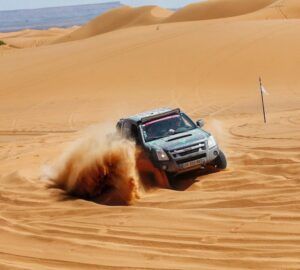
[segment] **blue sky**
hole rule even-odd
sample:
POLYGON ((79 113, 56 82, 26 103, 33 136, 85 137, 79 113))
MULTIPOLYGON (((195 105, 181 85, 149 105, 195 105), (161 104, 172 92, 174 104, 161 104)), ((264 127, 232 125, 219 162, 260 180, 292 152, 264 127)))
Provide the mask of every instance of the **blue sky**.
MULTIPOLYGON (((100 3, 113 1, 115 0, 0 0, 0 10, 28 9, 46 7, 61 6, 74 5, 83 4, 100 3)), ((122 3, 133 6, 148 5, 159 5, 163 7, 169 7, 175 8, 183 6, 190 3, 198 2, 194 0, 120 0, 122 3)))

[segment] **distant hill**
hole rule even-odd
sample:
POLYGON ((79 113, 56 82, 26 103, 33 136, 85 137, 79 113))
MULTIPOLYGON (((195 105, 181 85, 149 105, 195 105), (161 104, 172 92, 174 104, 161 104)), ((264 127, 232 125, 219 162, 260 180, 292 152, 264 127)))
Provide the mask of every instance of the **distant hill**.
POLYGON ((111 2, 99 4, 93 4, 72 6, 60 7, 43 8, 39 9, 23 10, 4 11, 0 11, 0 32, 5 32, 18 31, 24 29, 46 29, 54 27, 69 27, 75 25, 81 25, 89 21, 95 17, 113 8, 122 6, 122 3, 118 2, 111 2))

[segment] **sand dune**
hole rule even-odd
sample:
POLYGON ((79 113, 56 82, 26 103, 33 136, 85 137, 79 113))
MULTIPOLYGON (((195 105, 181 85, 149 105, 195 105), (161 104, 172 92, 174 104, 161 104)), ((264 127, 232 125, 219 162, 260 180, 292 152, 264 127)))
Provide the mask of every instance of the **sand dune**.
POLYGON ((90 37, 108 32, 122 28, 136 26, 153 24, 161 22, 161 21, 172 13, 171 11, 155 6, 149 6, 134 8, 128 6, 124 6, 119 8, 114 9, 105 13, 91 21, 77 30, 61 38, 54 42, 55 43, 78 40, 90 37))
POLYGON ((197 20, 205 20, 231 17, 249 13, 259 10, 277 1, 275 0, 221 0, 209 0, 207 1, 201 2, 189 5, 183 8, 176 12, 167 19, 166 18, 166 22, 194 21, 197 20))
POLYGON ((246 19, 265 19, 288 18, 298 18, 300 13, 299 10, 299 2, 296 0, 289 0, 285 1, 279 0, 232 0, 228 1, 222 0, 210 0, 189 5, 175 12, 155 6, 149 6, 138 8, 133 8, 126 6, 114 9, 100 16, 73 32, 67 34, 55 40, 51 40, 50 43, 58 43, 79 40, 123 28, 145 25, 160 24, 174 22, 180 22, 217 19, 225 18, 246 19))
MULTIPOLYGON (((20 50, 15 53, 0 55, 0 161, 0 269, 215 269, 281 269, 298 270, 300 263, 299 233, 300 219, 299 181, 300 169, 300 88, 299 69, 300 25, 298 20, 255 18, 251 12, 250 18, 206 20, 166 23, 158 30, 156 25, 123 28, 77 41, 20 50), (229 166, 226 171, 208 174, 201 172, 180 177, 173 182, 174 190, 160 189, 149 190, 130 206, 111 207, 84 200, 67 197, 60 189, 48 189, 40 168, 52 164, 69 147, 69 143, 84 136, 81 130, 100 121, 103 132, 111 129, 119 118, 152 108, 163 106, 180 107, 195 119, 203 118, 206 122, 205 128, 214 134, 228 157, 229 166), (258 82, 259 75, 270 95, 265 96, 268 124, 263 123, 258 82)), ((75 161, 78 170, 87 157, 84 150, 75 161)), ((298 8, 297 2, 281 1, 296 12, 298 8)), ((97 144, 91 144, 91 149, 98 149, 97 144)), ((263 1, 254 1, 260 5, 263 1)))
POLYGON ((75 26, 67 29, 59 28, 51 28, 47 30, 36 30, 28 29, 16 32, 4 33, 0 33, 0 39, 4 41, 12 47, 17 48, 28 48, 41 46, 47 44, 53 40, 57 40, 60 36, 64 36, 68 33, 72 32, 78 28, 79 27, 75 26))
POLYGON ((270 5, 257 11, 253 13, 247 14, 236 19, 243 19, 241 18, 252 19, 295 19, 300 18, 300 5, 299 1, 295 0, 278 0, 270 5))

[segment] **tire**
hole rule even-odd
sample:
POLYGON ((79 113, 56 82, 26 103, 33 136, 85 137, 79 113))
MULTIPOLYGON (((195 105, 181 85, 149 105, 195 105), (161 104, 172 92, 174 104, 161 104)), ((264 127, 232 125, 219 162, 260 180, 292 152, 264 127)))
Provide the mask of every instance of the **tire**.
POLYGON ((221 151, 220 151, 219 155, 214 161, 214 166, 219 169, 222 170, 226 169, 227 167, 227 162, 225 154, 221 151))

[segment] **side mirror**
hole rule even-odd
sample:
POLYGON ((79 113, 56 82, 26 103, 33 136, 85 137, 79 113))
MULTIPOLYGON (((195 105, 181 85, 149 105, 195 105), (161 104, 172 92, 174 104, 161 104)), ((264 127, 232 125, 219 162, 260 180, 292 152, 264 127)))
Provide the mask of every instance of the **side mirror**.
POLYGON ((204 120, 200 119, 202 120, 198 120, 196 123, 199 128, 202 128, 205 124, 204 120))

